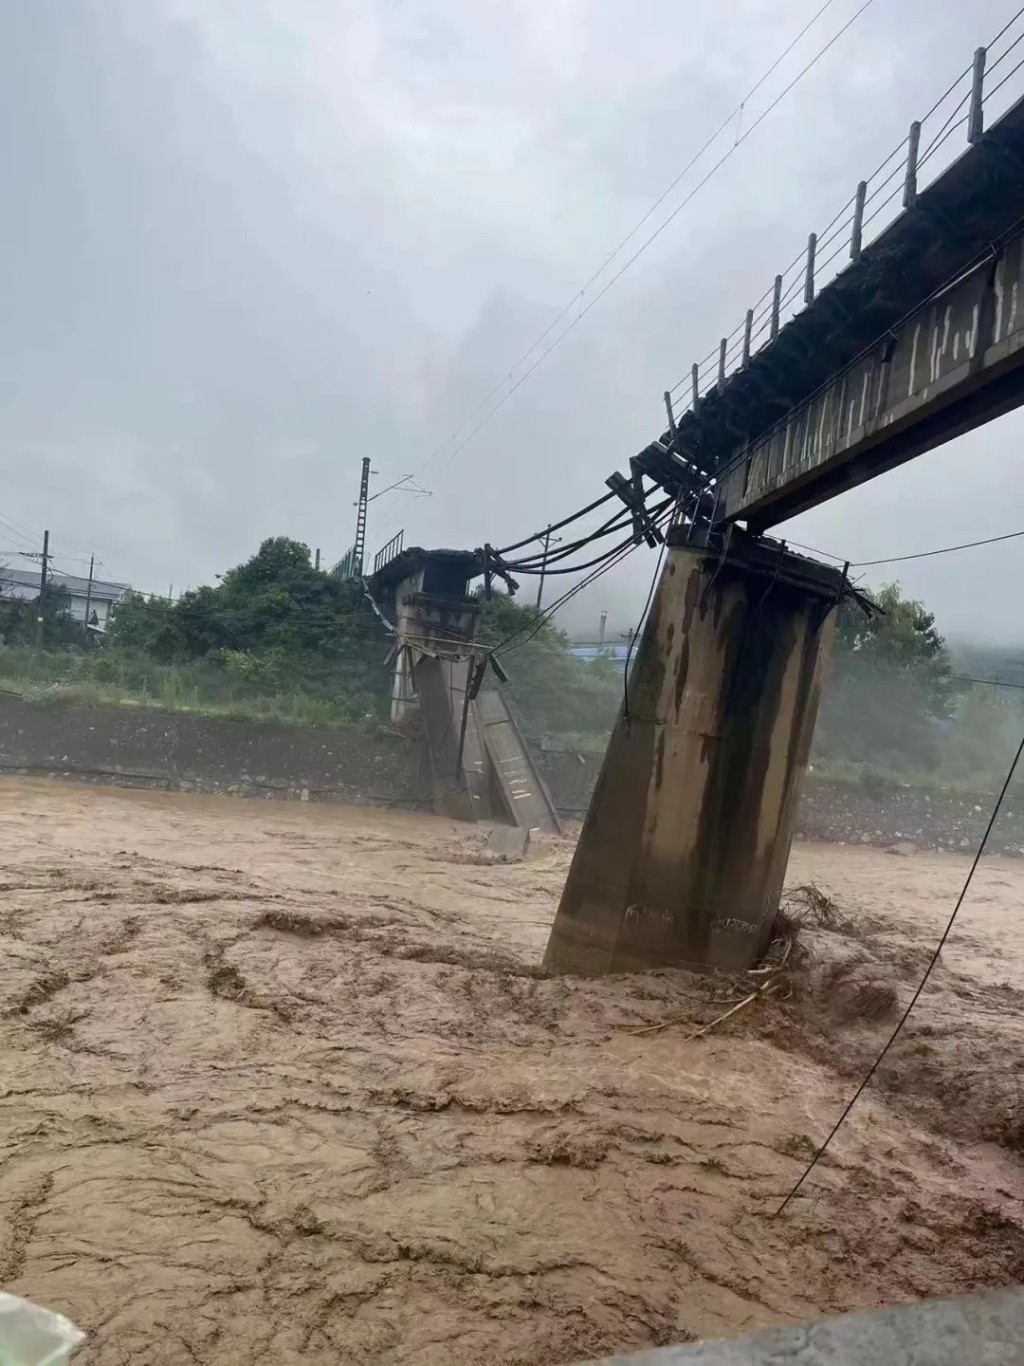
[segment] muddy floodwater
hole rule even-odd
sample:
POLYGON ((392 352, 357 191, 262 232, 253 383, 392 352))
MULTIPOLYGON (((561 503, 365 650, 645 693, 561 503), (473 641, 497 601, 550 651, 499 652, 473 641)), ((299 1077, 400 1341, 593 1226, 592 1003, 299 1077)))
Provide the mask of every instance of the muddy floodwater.
POLYGON ((90 1334, 83 1361, 110 1366, 282 1363, 557 1363, 863 1307, 1024 1279, 1024 994, 1024 862, 987 859, 909 1028, 805 1189, 780 1218, 772 1215, 912 991, 969 865, 960 857, 816 845, 795 849, 788 881, 812 910, 787 987, 697 1040, 692 1025, 719 1015, 741 988, 669 971, 591 981, 543 977, 539 965, 573 842, 543 841, 521 865, 489 864, 480 831, 423 815, 88 788, 9 778, 0 784, 0 1286, 64 1311, 90 1334))

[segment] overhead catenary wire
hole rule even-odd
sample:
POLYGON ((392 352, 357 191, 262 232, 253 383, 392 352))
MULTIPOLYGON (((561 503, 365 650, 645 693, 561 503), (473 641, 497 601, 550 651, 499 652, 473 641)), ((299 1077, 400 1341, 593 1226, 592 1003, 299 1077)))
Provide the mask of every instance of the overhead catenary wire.
MULTIPOLYGON (((714 165, 707 173, 604 285, 577 314, 568 325, 506 391, 488 412, 448 454, 442 465, 450 464, 541 365, 551 353, 572 331, 691 201, 746 140, 872 4, 874 0, 865 0, 846 22, 815 54, 714 165)), ((416 473, 421 474, 437 459, 461 428, 459 428, 418 467, 416 473)), ((492 396, 503 386, 503 382, 492 390, 492 396)), ((710 365, 716 352, 711 352, 707 360, 710 365)), ((485 406, 486 400, 474 411, 479 412, 485 406)))
POLYGON ((920 552, 883 557, 862 561, 853 561, 829 551, 789 539, 789 544, 799 548, 835 561, 848 563, 850 568, 865 568, 912 561, 955 553, 1024 537, 1024 530, 1011 532, 920 552))
POLYGON ((774 1213, 773 1217, 781 1215, 809 1177, 868 1085, 901 1032, 923 991, 946 943, 968 891, 1024 749, 1024 735, 1022 735, 958 897, 946 925, 917 987, 905 1009, 881 1050, 825 1139, 774 1213))
POLYGON ((750 100, 770 78, 802 39, 833 4, 835 0, 826 0, 783 50, 741 100, 720 123, 716 129, 644 214, 606 257, 583 285, 576 290, 562 309, 464 421, 428 459, 420 468, 425 469, 433 459, 490 401, 545 340, 563 319, 576 308, 580 300, 676 188, 699 160, 724 133, 750 100))
MULTIPOLYGON (((768 105, 696 185, 589 301, 507 390, 487 413, 449 453, 442 464, 447 466, 467 446, 556 348, 582 321, 593 308, 665 230, 738 149, 871 5, 875 0, 863 0, 857 10, 768 105)), ((505 385, 507 380, 537 348, 537 342, 454 432, 431 453, 414 473, 421 474, 440 457, 458 434, 505 385)), ((768 70, 755 89, 765 82, 800 38, 802 32, 768 70)), ((735 117, 735 110, 693 161, 698 159, 735 117)), ((559 321, 570 312, 584 291, 579 291, 559 316, 559 321)), ((650 218, 663 197, 636 227, 650 218)), ((556 324, 552 324, 542 336, 548 336, 556 324)), ((828 7, 827 3, 819 11, 820 16, 828 7)), ((817 14, 807 28, 816 22, 817 14)))

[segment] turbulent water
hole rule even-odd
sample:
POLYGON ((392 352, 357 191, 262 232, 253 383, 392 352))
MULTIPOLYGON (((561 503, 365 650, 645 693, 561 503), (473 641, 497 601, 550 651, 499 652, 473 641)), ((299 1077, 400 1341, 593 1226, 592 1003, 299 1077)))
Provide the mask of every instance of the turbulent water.
POLYGON ((409 814, 94 789, 12 779, 0 783, 0 953, 0 1285, 63 1311, 89 1332, 87 1363, 555 1363, 885 1302, 1011 1282, 1024 1274, 1018 1111, 1024 862, 988 861, 910 1030, 802 1194, 779 1219, 771 1214, 828 1127, 916 979, 967 866, 961 858, 818 846, 797 849, 789 880, 825 888, 838 908, 826 927, 806 931, 788 992, 695 1041, 689 1021, 714 1019, 738 987, 671 971, 595 981, 545 979, 537 969, 571 851, 571 840, 546 841, 523 865, 491 865, 479 831, 409 814), (629 1031, 668 1019, 680 1021, 649 1036, 629 1031))

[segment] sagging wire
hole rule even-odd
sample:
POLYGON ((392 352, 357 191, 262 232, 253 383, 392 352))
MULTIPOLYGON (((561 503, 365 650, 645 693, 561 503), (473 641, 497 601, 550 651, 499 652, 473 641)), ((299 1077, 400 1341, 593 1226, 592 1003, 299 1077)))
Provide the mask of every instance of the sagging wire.
POLYGON ((667 541, 665 539, 661 545, 646 600, 637 625, 628 642, 623 677, 623 721, 628 735, 631 723, 629 700, 629 672, 634 644, 644 628, 660 577, 667 541))
POLYGON ((524 573, 542 573, 545 566, 566 558, 595 541, 622 529, 632 521, 632 513, 625 509, 613 516, 591 533, 557 549, 541 550, 520 560, 507 560, 501 552, 494 552, 508 569, 524 573))
MULTIPOLYGON (((525 623, 493 647, 493 654, 503 655, 521 647, 534 638, 560 609, 575 596, 633 553, 642 542, 634 538, 627 544, 609 552, 603 563, 596 568, 578 583, 572 586, 555 601, 547 607, 530 629, 530 623, 525 623), (529 631, 523 640, 516 639, 529 631)), ((679 501, 674 497, 666 501, 670 504, 653 518, 658 527, 664 527, 671 521, 679 501)))
POLYGON ((558 531, 610 501, 616 496, 613 491, 608 491, 585 507, 555 523, 551 524, 540 531, 517 542, 498 550, 497 553, 505 556, 514 551, 532 543, 538 539, 543 538, 546 532, 553 532, 558 531))
POLYGON ((505 555, 488 546, 481 551, 485 561, 485 569, 506 579, 513 574, 539 575, 577 573, 590 568, 600 563, 603 558, 616 554, 618 550, 644 534, 673 501, 670 495, 652 508, 627 506, 619 511, 588 535, 555 550, 549 548, 519 560, 507 560, 505 555), (590 561, 565 565, 560 562, 572 557, 581 549, 622 530, 629 526, 633 528, 631 536, 620 545, 610 548, 590 561))
POLYGON ((970 868, 950 916, 917 988, 891 1034, 825 1139, 771 1217, 777 1217, 782 1214, 811 1174, 875 1074, 905 1025, 923 991, 945 945, 964 901, 1024 750, 1024 734, 1021 739, 993 808, 970 868))
MULTIPOLYGON (((964 119, 950 125, 959 111, 971 97, 968 89, 918 159, 919 170, 964 119)), ((958 75, 938 98, 920 121, 922 125, 934 114, 972 71, 969 65, 958 75)), ((818 236, 818 252, 833 241, 846 225, 842 224, 831 232, 851 202, 848 200, 818 236)), ((869 186, 909 143, 906 135, 888 154, 865 181, 869 186)), ((904 170, 898 162, 879 183, 872 188, 865 201, 865 208, 904 170)), ((899 184, 863 222, 862 230, 885 208, 903 187, 899 184)), ((990 50, 1024 13, 1024 6, 1011 17, 989 45, 990 50)), ((994 87, 985 93, 986 102, 1024 65, 1023 59, 994 87)), ((990 74, 1003 61, 1024 38, 1022 33, 988 68, 990 74)), ((787 288, 785 297, 780 302, 780 312, 791 300, 801 283, 800 276, 787 288)), ((792 269, 804 260, 806 253, 803 249, 782 275, 784 281, 792 269)), ((838 250, 817 265, 819 275, 836 257, 838 250)), ((684 377, 668 390, 673 396, 681 389, 690 377, 684 377)), ((754 306, 755 312, 774 291, 771 286, 754 306)), ((701 371, 707 362, 717 359, 717 347, 700 364, 701 371)), ((761 316, 755 321, 755 335, 760 338, 761 316)), ((728 341, 736 334, 730 333, 728 341)))

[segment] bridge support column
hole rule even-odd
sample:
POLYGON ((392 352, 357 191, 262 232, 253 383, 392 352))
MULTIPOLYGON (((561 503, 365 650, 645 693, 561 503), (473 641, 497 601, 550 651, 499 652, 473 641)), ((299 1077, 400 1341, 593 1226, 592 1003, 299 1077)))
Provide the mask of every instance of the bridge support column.
POLYGON ((628 683, 628 712, 620 712, 589 808, 546 951, 545 967, 563 973, 600 974, 671 965, 741 969, 753 964, 770 938, 790 848, 796 799, 813 732, 822 675, 844 579, 839 571, 734 529, 697 542, 686 527, 671 532, 664 568, 628 683))

